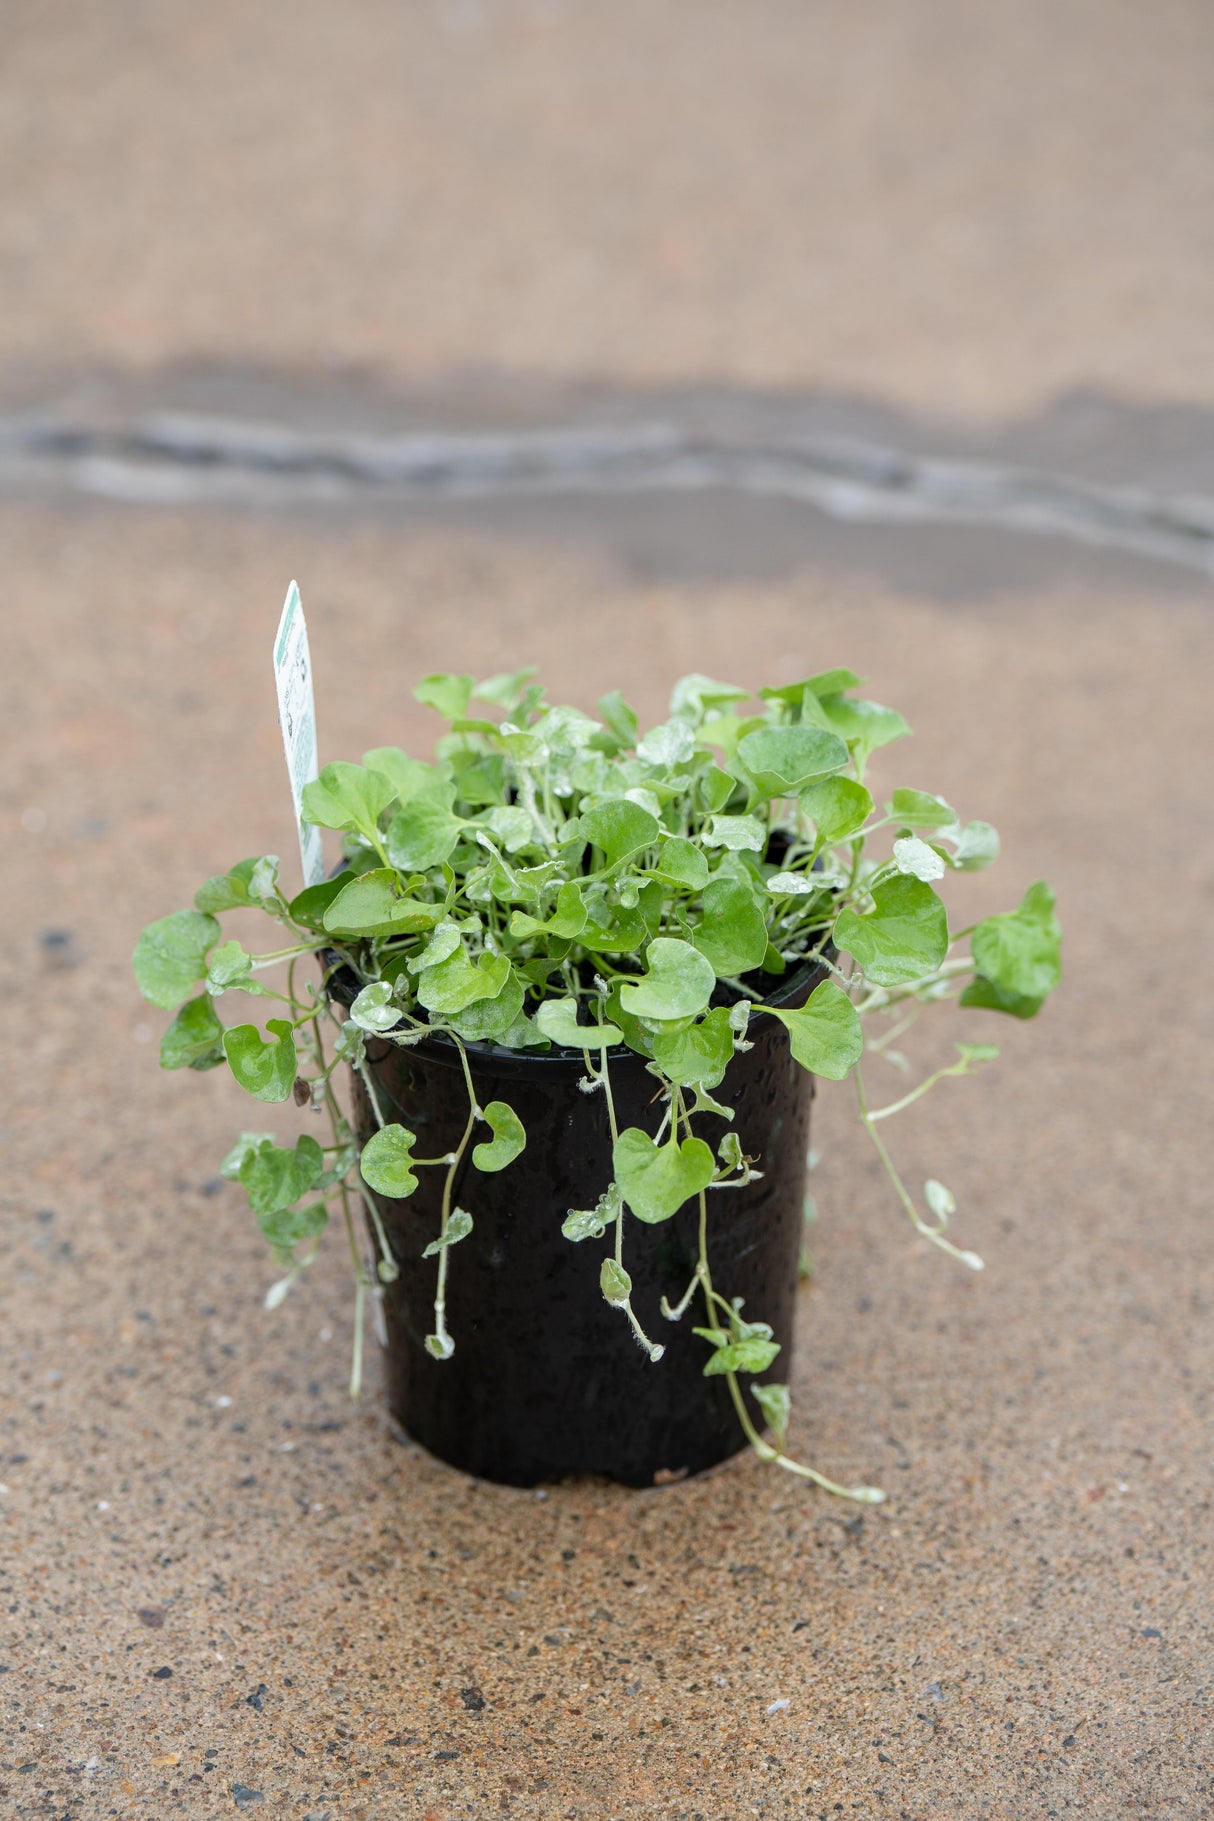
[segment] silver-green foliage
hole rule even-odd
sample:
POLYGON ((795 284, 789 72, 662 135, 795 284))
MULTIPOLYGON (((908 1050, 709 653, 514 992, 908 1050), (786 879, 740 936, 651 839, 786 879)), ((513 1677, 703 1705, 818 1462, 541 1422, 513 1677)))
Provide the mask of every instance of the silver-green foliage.
POLYGON ((145 997, 176 1015, 161 1041, 162 1066, 202 1071, 224 1064, 253 1098, 328 1110, 331 1143, 302 1137, 292 1150, 247 1133, 228 1158, 286 1275, 269 1292, 273 1307, 312 1258, 331 1207, 341 1211, 358 1267, 357 1375, 364 1298, 397 1274, 377 1199, 412 1195, 423 1167, 444 1171, 440 1229, 424 1250, 438 1259, 432 1355, 450 1358, 444 1299, 452 1246, 472 1232, 475 1212, 453 1206, 454 1181, 466 1155, 481 1174, 507 1169, 527 1143, 521 1120, 506 1102, 477 1106, 467 1047, 582 1051, 585 1090, 603 1093, 614 1171, 595 1210, 570 1210, 563 1230, 573 1244, 611 1236, 601 1286, 655 1360, 662 1354, 634 1317, 624 1256, 627 1220, 661 1224, 690 1201, 698 1207, 702 1247, 694 1278, 671 1317, 702 1295, 708 1374, 727 1377, 741 1423, 761 1454, 829 1485, 784 1455, 788 1390, 769 1380, 752 1387, 776 1446, 762 1440, 738 1388, 738 1373, 769 1375, 779 1347, 762 1321, 746 1321, 712 1284, 707 1255, 709 1191, 747 1183, 761 1164, 733 1131, 715 1155, 694 1127, 740 1051, 752 1019, 776 1016, 796 1063, 825 1079, 854 1078, 861 1119, 915 1228, 968 1265, 982 1262, 944 1237, 954 1199, 933 1179, 918 1202, 895 1168, 876 1125, 946 1076, 966 1074, 995 1053, 989 1044, 957 1045, 959 1056, 888 1106, 870 1110, 859 1064, 873 1018, 893 1024, 868 1047, 898 1063, 887 1042, 925 1005, 941 1000, 1031 1018, 1059 979, 1059 930, 1048 885, 1032 884, 1017 907, 954 935, 937 884, 991 864, 999 842, 989 823, 963 821, 942 796, 900 785, 879 811, 867 778, 872 755, 910 731, 897 711, 857 698, 854 672, 838 669, 758 694, 695 675, 675 685, 666 722, 644 734, 618 691, 599 699, 600 718, 547 703, 530 670, 488 679, 431 675, 414 692, 451 723, 430 761, 378 746, 360 764, 330 763, 304 792, 304 816, 345 836, 338 875, 288 899, 273 855, 246 859, 201 886, 193 908, 156 920, 140 936, 133 967, 145 997), (367 1043, 411 1045, 437 1030, 458 1046, 469 1107, 463 1140, 447 1157, 418 1159, 414 1132, 383 1115, 367 1060, 367 1043), (647 1058, 664 1111, 655 1130, 616 1129, 610 1062, 626 1048, 647 1058), (339 1064, 353 1067, 379 1128, 360 1153, 332 1083, 339 1064), (260 910, 282 931, 263 955, 222 939, 221 914, 260 910), (224 1023, 215 1002, 231 992, 278 1002, 265 1022, 224 1023), (816 966, 821 976, 808 997, 764 1009, 789 972, 816 966), (361 1199, 380 1254, 373 1275, 362 1262, 352 1214, 361 1199))

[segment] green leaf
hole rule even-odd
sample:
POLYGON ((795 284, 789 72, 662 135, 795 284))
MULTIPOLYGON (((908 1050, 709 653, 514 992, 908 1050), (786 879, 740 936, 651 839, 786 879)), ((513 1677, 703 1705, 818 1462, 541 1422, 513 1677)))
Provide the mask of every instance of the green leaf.
POLYGON ((473 1229, 473 1218, 466 1210, 456 1207, 450 1211, 445 1231, 437 1238, 425 1247, 422 1254, 423 1258, 437 1255, 469 1235, 473 1229))
POLYGON ((331 878, 306 888, 290 901, 288 910, 291 921, 307 929, 319 932, 324 929, 324 913, 346 887, 355 877, 354 872, 346 870, 331 878))
POLYGON ((221 935, 220 925, 212 915, 195 910, 184 910, 155 921, 143 930, 134 949, 132 964, 139 989, 145 998, 161 1009, 172 1010, 187 996, 194 984, 206 975, 206 955, 221 935))
POLYGON ((266 1028, 272 1035, 271 1042, 264 1041, 256 1026, 249 1024, 228 1028, 223 1036, 223 1048, 233 1075, 241 1087, 255 1097, 270 1103, 278 1103, 290 1098, 297 1070, 296 1054, 292 1024, 284 1019, 269 1019, 266 1028))
POLYGON ((652 869, 657 878, 689 890, 698 891, 708 882, 709 866, 706 856, 695 843, 682 837, 663 838, 657 861, 652 869))
POLYGON ((1054 912, 1055 896, 1045 881, 1039 881, 1030 887, 1016 910, 986 919, 973 932, 971 947, 978 974, 1002 994, 1041 1002, 1056 986, 1061 976, 1060 950, 1061 930, 1054 912))
POLYGON ((766 1422, 773 1434, 778 1448, 782 1450, 784 1446, 791 1409, 790 1389, 784 1384, 769 1384, 750 1386, 751 1393, 762 1412, 766 1422))
POLYGON ((655 817, 639 805, 623 797, 613 797, 599 802, 581 814, 579 824, 582 836, 603 851, 605 868, 611 868, 632 855, 657 843, 661 827, 655 817))
POLYGON ((620 1216, 622 1209, 622 1196, 618 1187, 613 1181, 605 1190, 592 1210, 568 1210, 561 1232, 565 1238, 576 1243, 588 1238, 601 1237, 607 1227, 620 1216))
POLYGON ((353 879, 337 894, 323 915, 323 927, 330 933, 374 937, 417 933, 434 927, 443 917, 443 907, 411 897, 405 893, 400 875, 393 867, 376 869, 353 879))
POLYGON ((963 1007, 993 1010, 1025 1020, 1035 1017, 1045 1000, 1042 996, 1020 995, 1001 989, 978 974, 962 991, 958 1003, 963 1007))
POLYGON ((409 960, 408 971, 416 975, 448 959, 460 946, 461 940, 459 927, 452 918, 444 918, 435 928, 433 934, 423 950, 415 957, 409 960))
POLYGON ((504 1042, 519 1020, 523 1011, 525 992, 524 983, 513 970, 497 996, 474 1001, 460 1011, 446 1014, 444 1020, 457 1035, 470 1042, 504 1042))
POLYGON ((651 1224, 669 1220, 686 1201, 705 1189, 716 1173, 712 1151, 704 1141, 693 1137, 678 1143, 672 1138, 659 1146, 639 1128, 628 1128, 619 1135, 614 1147, 614 1175, 625 1200, 638 1218, 651 1224))
POLYGON ((928 884, 900 874, 877 885, 872 894, 874 910, 862 915, 845 908, 836 919, 833 936, 836 947, 852 954, 870 981, 881 986, 901 985, 935 972, 946 956, 948 945, 947 917, 943 903, 928 884))
POLYGON ((767 827, 759 818, 746 814, 718 814, 710 818, 709 830, 703 837, 705 844, 712 847, 723 847, 731 851, 753 851, 761 854, 765 851, 768 837, 767 827))
POLYGON ((206 991, 216 998, 228 990, 242 990, 251 994, 265 996, 266 990, 251 974, 252 959, 237 940, 229 940, 213 950, 209 958, 206 980, 206 991))
POLYGON ((433 673, 422 680, 413 690, 414 697, 421 703, 432 707, 446 719, 453 720, 463 717, 467 711, 474 687, 474 678, 469 675, 446 673, 433 673))
POLYGON ((817 711, 823 723, 847 743, 861 773, 872 751, 909 734, 911 730, 900 713, 874 702, 850 699, 842 694, 824 694, 817 696, 817 711))
POLYGON ((536 1011, 535 1021, 540 1031, 553 1043, 566 1048, 592 1050, 602 1049, 622 1041, 622 1032, 618 1026, 609 1022, 600 1023, 578 1023, 576 1000, 570 997, 545 1000, 536 1011))
POLYGON ((646 954, 647 973, 640 981, 621 985, 620 1000, 623 1010, 633 1016, 649 1020, 672 1020, 694 1017, 707 1008, 716 984, 716 977, 711 962, 690 944, 675 938, 657 938, 649 944, 646 954))
POLYGON ((449 957, 422 975, 417 990, 417 998, 426 1009, 437 1015, 461 1012, 476 1001, 495 999, 501 993, 511 975, 511 962, 505 955, 482 954, 474 965, 462 946, 449 957))
POLYGON ((216 914, 234 909, 260 905, 273 900, 279 862, 277 856, 267 855, 248 858, 239 862, 225 874, 208 879, 195 895, 195 908, 200 911, 216 914))
POLYGON ((526 1132, 515 1111, 506 1103, 492 1100, 483 1110, 484 1119, 490 1126, 494 1135, 492 1141, 484 1141, 475 1146, 472 1153, 472 1160, 477 1169, 489 1173, 503 1170, 522 1152, 526 1144, 526 1132))
POLYGON ((511 916, 510 933, 522 939, 543 933, 552 934, 560 939, 569 940, 579 935, 585 926, 587 919, 586 907, 576 881, 566 881, 558 891, 555 912, 545 920, 537 919, 521 911, 514 911, 511 916))
POLYGON ((383 1126, 362 1149, 360 1168, 363 1179, 372 1189, 390 1198, 403 1199, 412 1194, 417 1186, 417 1178, 411 1166, 411 1153, 417 1141, 415 1134, 396 1122, 383 1126))
POLYGON ((1000 845, 998 832, 989 824, 979 820, 966 825, 957 833, 946 832, 944 837, 955 845, 951 863, 956 870, 969 871, 983 870, 999 857, 1000 845))
POLYGON ((694 944, 711 964, 718 977, 735 976, 762 965, 769 941, 765 919, 756 899, 756 886, 737 878, 717 877, 705 888, 703 894, 703 920, 694 930, 694 944))
POLYGON ((605 723, 621 747, 626 749, 635 746, 638 730, 638 723, 636 714, 619 691, 615 690, 599 697, 597 705, 605 723))
POLYGON ((220 1173, 228 1181, 239 1181, 240 1171, 245 1157, 263 1143, 273 1143, 272 1135, 244 1131, 219 1165, 220 1173))
POLYGON ((222 1062, 224 1058, 222 1043, 224 1027, 215 1012, 210 996, 205 993, 186 1002, 162 1036, 160 1047, 160 1067, 170 1070, 189 1067, 201 1072, 222 1062))
POLYGON ((425 872, 447 860, 457 845, 463 829, 463 822, 451 812, 455 788, 444 779, 435 779, 391 817, 386 834, 386 850, 393 865, 410 872, 425 872))
POLYGON ((734 1052, 734 1039, 727 1008, 718 1007, 711 1010, 697 1023, 677 1031, 659 1030, 653 1037, 653 1055, 667 1079, 681 1086, 695 1085, 710 1090, 721 1083, 734 1052))
POLYGON ((392 986, 387 981, 377 981, 363 988, 352 1003, 349 1013, 350 1020, 363 1030, 374 1033, 388 1031, 401 1021, 400 1008, 394 1003, 392 986))
POLYGON ((794 1010, 783 1010, 770 1006, 765 1008, 784 1025, 788 1032, 793 1058, 804 1068, 814 1074, 832 1080, 843 1080, 863 1052, 864 1042, 859 1016, 848 994, 833 980, 825 980, 815 988, 804 1007, 794 1010))
POLYGON ((537 838, 533 819, 524 808, 514 805, 504 806, 492 806, 477 815, 470 831, 475 834, 477 828, 484 827, 495 842, 509 854, 537 844, 537 838))
POLYGON ((893 847, 893 861, 899 872, 927 882, 943 877, 946 870, 945 860, 937 850, 917 836, 905 835, 895 840, 893 847))
POLYGON ((799 805, 804 815, 814 823, 820 845, 830 846, 855 834, 864 824, 874 809, 873 798, 865 786, 848 777, 831 777, 811 785, 799 793, 799 805))
POLYGON ((816 727, 795 726, 767 726, 747 734, 738 742, 737 755, 762 794, 767 797, 786 797, 794 795, 809 783, 838 771, 849 762, 848 746, 834 734, 816 727))
MULTIPOLYGON (((715 1331, 697 1328, 694 1332, 712 1343, 716 1349, 704 1367, 704 1376, 711 1376, 743 1371, 754 1373, 765 1371, 773 1362, 781 1350, 780 1344, 770 1338, 757 1334, 749 1334, 741 1338, 725 1340, 715 1331)), ((762 1328, 765 1324, 743 1324, 752 1328, 762 1328)))
POLYGON ((364 767, 340 761, 326 765, 317 779, 305 785, 302 795, 302 814, 305 819, 321 827, 356 832, 373 844, 379 817, 395 798, 396 792, 391 782, 380 773, 364 767))
POLYGON ((632 1288, 630 1276, 613 1258, 607 1257, 602 1262, 600 1273, 600 1286, 605 1299, 612 1307, 621 1307, 627 1304, 632 1288))
POLYGON ((324 1155, 318 1142, 309 1135, 299 1137, 293 1149, 281 1148, 267 1137, 245 1151, 239 1167, 239 1179, 246 1190, 251 1207, 259 1214, 290 1206, 316 1185, 324 1170, 324 1155))
POLYGON ((427 787, 437 774, 432 764, 409 757, 402 750, 392 747, 380 747, 364 753, 362 760, 364 766, 386 778, 393 787, 396 801, 402 806, 427 787))
POLYGON ((807 690, 814 696, 836 694, 862 685, 862 681, 851 669, 835 668, 798 682, 778 687, 764 688, 758 692, 763 700, 779 700, 799 708, 807 690))
POLYGON ((670 698, 669 711, 672 717, 688 718, 697 723, 707 714, 726 708, 729 704, 748 700, 750 692, 744 688, 726 683, 721 683, 699 673, 692 673, 675 682, 670 698))
MULTIPOLYGON (((513 711, 526 691, 526 686, 537 673, 537 667, 529 664, 511 673, 498 673, 476 684, 472 692, 472 698, 490 702, 509 711, 513 711)), ((542 689, 532 692, 542 699, 542 689)))
POLYGON ((895 790, 886 812, 900 822, 913 829, 944 829, 957 826, 959 820, 956 811, 942 799, 918 790, 901 788, 895 790))
POLYGON ((324 1201, 319 1201, 304 1207, 286 1207, 269 1210, 258 1215, 258 1227, 267 1241, 279 1251, 288 1251, 303 1240, 314 1237, 323 1232, 328 1222, 328 1211, 324 1201))
POLYGON ((691 727, 684 721, 674 720, 659 725, 648 732, 636 747, 637 755, 645 764, 659 768, 670 769, 686 763, 691 757, 695 748, 695 736, 691 727))

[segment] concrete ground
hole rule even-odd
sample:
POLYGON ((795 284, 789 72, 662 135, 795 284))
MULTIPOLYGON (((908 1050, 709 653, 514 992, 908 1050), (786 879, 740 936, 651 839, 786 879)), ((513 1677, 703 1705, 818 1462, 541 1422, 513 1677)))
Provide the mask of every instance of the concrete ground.
POLYGON ((8 1002, 22 1020, 3 1066, 0 1313, 0 1813, 30 1820, 213 1815, 735 1821, 735 1817, 1161 1821, 1212 1814, 1209 1133, 1208 577, 1118 535, 1127 487, 1198 529, 1210 521, 1209 17, 1197 5, 964 8, 941 1, 874 21, 851 9, 451 5, 347 9, 11 9, 0 89, 0 156, 20 177, 0 227, 0 414, 81 424, 119 405, 253 413, 292 436, 332 422, 322 380, 356 429, 442 424, 570 420, 588 397, 641 424, 650 386, 752 389, 796 426, 1107 486, 1108 531, 1028 528, 998 489, 984 523, 857 518, 733 489, 434 501, 263 489, 220 461, 221 499, 167 457, 125 492, 73 458, 0 471, 8 1002), (1066 929, 1064 985, 1035 1026, 971 1014, 963 1032, 1002 1043, 997 1067, 939 1090, 891 1133, 911 1177, 943 1176, 988 1270, 964 1275, 907 1232, 837 1088, 816 1100, 814 1276, 801 1295, 793 1447, 832 1476, 886 1485, 889 1503, 861 1515, 743 1457, 702 1480, 639 1494, 592 1482, 523 1493, 469 1481, 388 1433, 372 1377, 362 1406, 345 1397, 352 1298, 337 1242, 275 1316, 260 1307, 273 1268, 246 1208, 215 1167, 251 1105, 223 1075, 161 1075, 154 1060, 161 1019, 135 993, 127 958, 141 923, 186 903, 204 873, 291 841, 268 646, 292 574, 309 611, 323 757, 390 740, 424 751, 432 721, 408 691, 425 672, 541 661, 555 696, 584 704, 615 683, 656 719, 671 678, 692 667, 755 685, 847 662, 917 729, 877 773, 930 788, 1001 828, 1004 860, 954 894, 966 921, 1048 876, 1066 929))

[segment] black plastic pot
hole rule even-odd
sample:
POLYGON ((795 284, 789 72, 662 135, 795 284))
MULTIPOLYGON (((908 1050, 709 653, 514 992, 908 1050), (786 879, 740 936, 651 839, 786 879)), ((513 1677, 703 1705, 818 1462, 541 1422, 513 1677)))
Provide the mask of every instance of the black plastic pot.
MULTIPOLYGON (((612 1177, 611 1142, 604 1096, 580 1091, 585 1064, 580 1052, 519 1053, 486 1043, 466 1048, 479 1104, 502 1100, 513 1106, 528 1133, 526 1151, 501 1173, 480 1174, 466 1152, 452 1202, 473 1214, 474 1230, 451 1250, 445 1314, 456 1352, 444 1362, 427 1354, 438 1261, 421 1255, 439 1231, 443 1169, 421 1169, 417 1191, 406 1201, 375 1197, 401 1276, 384 1290, 389 1408, 408 1435, 445 1461, 482 1478, 522 1486, 586 1472, 640 1486, 707 1469, 746 1444, 724 1378, 702 1376, 712 1348, 691 1331, 705 1320, 699 1293, 678 1324, 661 1316, 659 1299, 679 1300, 696 1267, 698 1211, 694 1201, 657 1227, 628 1219, 624 1257, 639 1321, 667 1352, 654 1364, 638 1346, 624 1314, 604 1302, 598 1272, 611 1238, 570 1243, 560 1230, 569 1208, 592 1208, 612 1177)), ((750 1023, 754 1048, 736 1056, 714 1097, 735 1110, 732 1128, 719 1115, 698 1115, 693 1128, 714 1148, 730 1128, 763 1171, 761 1181, 709 1194, 709 1262, 718 1291, 744 1298, 747 1317, 769 1322, 783 1349, 768 1376, 784 1383, 789 1376, 813 1078, 791 1060, 786 1033, 775 1019, 758 1015, 750 1023)), ((457 1149, 467 1117, 467 1095, 456 1046, 440 1033, 407 1050, 370 1038, 369 1067, 385 1120, 398 1120, 418 1134, 417 1156, 436 1157, 457 1149)), ((637 1054, 622 1048, 609 1053, 618 1124, 656 1132, 662 1115, 655 1080, 637 1054)), ((817 968, 790 976, 767 996, 772 1005, 800 1005, 822 976, 817 968)), ((377 1129, 364 1088, 354 1077, 355 1115, 361 1142, 377 1129)))

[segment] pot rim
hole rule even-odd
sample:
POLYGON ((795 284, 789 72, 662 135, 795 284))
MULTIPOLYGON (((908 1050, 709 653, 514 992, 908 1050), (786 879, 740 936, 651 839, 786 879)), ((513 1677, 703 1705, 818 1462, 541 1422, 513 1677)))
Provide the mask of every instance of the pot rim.
MULTIPOLYGON (((470 1064, 502 1076, 550 1073, 554 1076, 585 1071, 585 1051, 555 1044, 547 1051, 512 1049, 489 1040, 464 1039, 463 1046, 470 1064)), ((801 1005, 819 979, 827 977, 827 968, 822 958, 793 965, 779 980, 779 985, 760 1000, 751 1001, 753 1017, 763 1018, 767 1008, 782 1009, 794 1000, 801 1005)), ((410 1051, 432 1062, 458 1070, 461 1066, 458 1047, 450 1034, 437 1031, 407 1047, 410 1051)), ((326 976, 326 990, 348 1006, 359 991, 357 978, 349 967, 341 964, 326 976)), ((639 1066, 647 1066, 647 1058, 621 1043, 601 1052, 609 1062, 623 1062, 630 1057, 639 1066)), ((333 951, 320 951, 321 960, 333 951)), ((368 1033, 368 1041, 376 1041, 374 1034, 368 1033)), ((832 956, 834 947, 828 947, 827 954, 832 956)), ((389 1042, 386 1034, 378 1041, 389 1042)))

